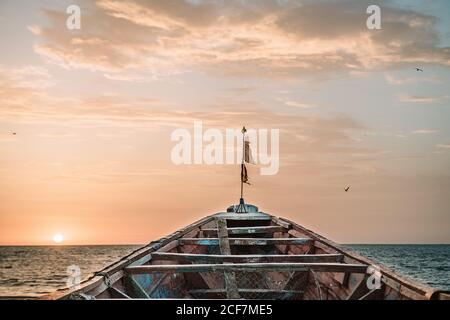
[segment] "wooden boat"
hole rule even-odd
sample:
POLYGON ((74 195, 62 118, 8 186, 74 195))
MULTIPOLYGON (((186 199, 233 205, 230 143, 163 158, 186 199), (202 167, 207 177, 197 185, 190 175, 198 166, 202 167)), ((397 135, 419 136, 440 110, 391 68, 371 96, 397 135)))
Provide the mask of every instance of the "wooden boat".
POLYGON ((44 297, 44 299, 162 299, 166 298, 189 299, 270 299, 319 300, 410 299, 421 300, 450 298, 449 293, 407 279, 378 264, 347 249, 291 221, 261 212, 255 206, 245 204, 246 213, 236 213, 237 206, 230 206, 227 211, 208 216, 168 236, 152 242, 100 271, 77 287, 64 289, 44 297))

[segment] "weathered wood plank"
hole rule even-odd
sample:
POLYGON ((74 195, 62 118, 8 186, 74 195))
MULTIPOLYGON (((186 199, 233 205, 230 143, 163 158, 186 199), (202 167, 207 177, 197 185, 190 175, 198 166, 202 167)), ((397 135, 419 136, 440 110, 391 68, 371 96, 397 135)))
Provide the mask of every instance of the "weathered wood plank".
POLYGON ((271 219, 274 224, 275 222, 275 224, 283 227, 288 230, 291 228, 291 224, 278 218, 273 216, 271 219))
MULTIPOLYGON (((350 276, 350 274, 349 273, 345 273, 343 274, 339 274, 334 277, 337 282, 341 285, 345 287, 348 287, 350 276)), ((342 260, 341 261, 342 263, 342 260)))
POLYGON ((338 251, 334 248, 323 243, 319 241, 314 241, 313 247, 315 248, 315 251, 322 251, 328 253, 338 253, 338 251))
MULTIPOLYGON (((280 226, 254 226, 252 227, 241 227, 227 228, 229 236, 230 235, 255 234, 263 234, 268 233, 281 232, 286 231, 286 229, 280 226)), ((213 229, 207 228, 209 229, 202 229, 205 235, 209 235, 216 236, 217 234, 217 229, 213 229)))
MULTIPOLYGON (((159 249, 158 248, 158 252, 166 252, 170 251, 174 249, 178 246, 178 242, 177 240, 173 240, 164 246, 159 249)), ((151 260, 151 256, 149 252, 148 254, 132 262, 130 265, 140 265, 145 264, 151 260)))
POLYGON ((371 290, 368 289, 367 282, 367 277, 364 277, 353 289, 349 296, 348 295, 347 300, 357 300, 364 296, 365 295, 371 290))
POLYGON ((256 214, 252 213, 244 214, 226 213, 222 213, 215 216, 218 218, 234 221, 253 221, 257 220, 262 221, 269 221, 271 220, 271 216, 266 214, 256 214))
POLYGON ((423 295, 414 290, 408 286, 404 285, 397 279, 390 278, 384 275, 382 275, 381 281, 387 286, 398 292, 399 292, 400 295, 405 296, 411 299, 416 300, 426 300, 430 299, 430 295, 423 295))
POLYGON ((217 222, 217 226, 218 240, 221 254, 224 255, 230 255, 231 253, 230 245, 228 237, 227 224, 226 220, 222 219, 218 219, 217 222))
POLYGON ((313 270, 319 272, 341 272, 362 273, 366 273, 367 265, 357 264, 329 263, 240 263, 234 264, 226 263, 224 264, 203 264, 181 265, 154 265, 132 266, 125 268, 125 271, 130 274, 144 274, 154 272, 175 272, 179 273, 188 272, 214 272, 233 271, 237 272, 242 271, 303 271, 313 270))
POLYGON ((87 290, 84 292, 95 297, 99 295, 110 287, 120 279, 122 278, 124 273, 123 270, 121 270, 109 275, 105 276, 106 274, 100 273, 96 273, 100 276, 100 274, 101 274, 102 281, 99 285, 95 287, 90 290, 87 290))
MULTIPOLYGON (((239 293, 242 298, 247 299, 257 299, 280 300, 286 300, 293 299, 303 293, 303 291, 289 290, 283 290, 257 289, 238 289, 239 293)), ((188 292, 192 297, 203 299, 222 299, 226 297, 226 291, 223 289, 195 289, 188 292)))
MULTIPOLYGON (((410 299, 419 300, 429 300, 438 290, 422 283, 416 282, 397 274, 391 270, 383 266, 380 266, 380 270, 383 276, 382 281, 389 287, 398 292, 400 295, 410 299)), ((290 220, 283 218, 279 218, 282 220, 291 223, 293 229, 297 230, 317 240, 314 244, 317 247, 322 247, 328 253, 341 253, 345 256, 352 259, 357 263, 361 263, 369 265, 377 265, 375 262, 328 239, 318 234, 313 231, 301 226, 290 220)))
POLYGON ((309 272, 293 272, 288 279, 284 287, 284 290, 301 290, 303 291, 308 283, 309 276, 309 272))
POLYGON ((221 255, 199 254, 175 253, 155 252, 151 254, 152 256, 152 260, 169 260, 181 262, 200 263, 222 263, 226 262, 231 263, 247 263, 270 262, 340 262, 343 256, 340 254, 316 254, 288 255, 221 255))
POLYGON ((152 286, 148 291, 148 293, 147 293, 149 297, 153 297, 151 296, 160 289, 160 285, 167 279, 169 278, 171 274, 167 273, 160 276, 160 277, 156 282, 152 284, 152 286))
POLYGON ((373 289, 371 290, 367 293, 358 299, 359 300, 377 300, 381 298, 383 292, 380 287, 380 289, 373 289))
POLYGON ((113 298, 126 299, 131 299, 131 297, 130 297, 126 294, 120 290, 114 287, 110 287, 109 289, 110 293, 113 298))
MULTIPOLYGON (((217 232, 219 239, 219 243, 220 251, 222 255, 231 255, 231 250, 228 237, 227 222, 223 219, 217 219, 217 232)), ((240 297, 238 290, 236 278, 235 273, 233 272, 224 271, 224 275, 227 297, 229 299, 239 299, 240 297)))
POLYGON ((450 293, 449 293, 440 292, 436 294, 437 298, 435 299, 442 300, 450 300, 450 293))
POLYGON ((128 294, 132 297, 135 298, 148 299, 150 298, 148 294, 146 292, 140 285, 132 276, 133 275, 129 275, 124 277, 124 285, 128 294))
MULTIPOLYGON (((229 238, 229 245, 253 245, 251 246, 260 245, 262 246, 267 245, 303 245, 312 243, 312 240, 308 238, 229 238)), ((182 238, 178 240, 180 246, 185 245, 196 245, 215 246, 219 245, 219 238, 182 238)))

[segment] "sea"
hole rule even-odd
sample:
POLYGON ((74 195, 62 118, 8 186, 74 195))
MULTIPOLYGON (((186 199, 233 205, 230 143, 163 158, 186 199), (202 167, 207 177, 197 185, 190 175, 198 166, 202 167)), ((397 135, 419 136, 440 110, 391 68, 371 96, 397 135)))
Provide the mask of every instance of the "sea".
MULTIPOLYGON (((94 246, 6 246, 0 247, 0 299, 34 299, 68 285, 73 277, 75 269, 82 280, 88 278, 98 271, 128 254, 141 247, 143 245, 96 245, 94 246)), ((409 278, 443 290, 450 290, 450 245, 380 245, 354 244, 344 246, 390 268, 396 272, 409 278)))

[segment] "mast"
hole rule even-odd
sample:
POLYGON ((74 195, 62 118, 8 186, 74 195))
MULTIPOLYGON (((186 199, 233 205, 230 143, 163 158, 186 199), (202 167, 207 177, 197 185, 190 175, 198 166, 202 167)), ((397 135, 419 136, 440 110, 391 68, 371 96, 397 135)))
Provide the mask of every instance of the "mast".
POLYGON ((236 210, 236 213, 247 213, 247 211, 243 196, 243 183, 244 185, 243 177, 244 173, 245 157, 245 134, 247 130, 244 125, 242 129, 242 151, 241 170, 241 176, 240 181, 241 179, 240 199, 239 204, 236 210))
POLYGON ((241 189, 240 198, 243 199, 243 178, 242 180, 243 174, 243 166, 245 162, 245 132, 247 131, 245 127, 245 125, 242 129, 242 151, 241 168, 241 189))

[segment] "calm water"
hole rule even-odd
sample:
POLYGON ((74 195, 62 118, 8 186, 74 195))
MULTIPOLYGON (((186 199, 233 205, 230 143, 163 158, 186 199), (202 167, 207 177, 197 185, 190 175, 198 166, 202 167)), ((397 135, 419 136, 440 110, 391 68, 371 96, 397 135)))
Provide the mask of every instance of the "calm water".
POLYGON ((450 290, 450 245, 346 245, 363 256, 365 256, 376 262, 380 262, 397 273, 439 289, 450 290))
POLYGON ((60 287, 65 287, 69 275, 67 270, 69 266, 74 265, 79 266, 82 279, 90 277, 93 273, 118 260, 140 246, 42 246, 34 247, 0 247, 0 297, 37 297, 40 295, 51 292, 60 287))
MULTIPOLYGON (((0 247, 0 297, 34 297, 51 292, 58 288, 65 286, 68 275, 67 268, 72 265, 80 266, 82 278, 87 278, 97 271, 141 246, 50 246, 48 247, 0 247)), ((347 245, 351 249, 387 266, 399 273, 411 278, 438 288, 450 290, 450 245, 347 245)))

